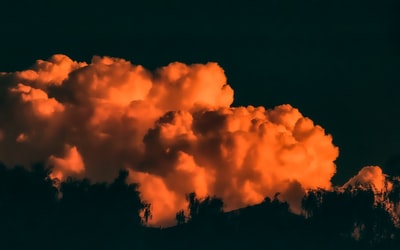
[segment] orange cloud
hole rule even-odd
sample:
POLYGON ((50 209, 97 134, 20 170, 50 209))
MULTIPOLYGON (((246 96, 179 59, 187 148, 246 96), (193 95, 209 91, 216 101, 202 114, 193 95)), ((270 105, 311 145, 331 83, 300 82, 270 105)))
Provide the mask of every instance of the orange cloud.
POLYGON ((55 167, 53 176, 63 178, 68 175, 84 175, 96 181, 106 181, 115 176, 119 169, 129 167, 131 174, 131 180, 139 183, 144 200, 152 203, 154 217, 149 223, 156 225, 167 225, 174 222, 175 212, 186 207, 185 194, 194 191, 200 196, 209 194, 222 197, 228 210, 260 202, 267 196, 272 197, 277 191, 290 203, 294 212, 298 208, 304 189, 321 187, 330 188, 330 181, 336 170, 334 162, 338 155, 338 148, 332 144, 332 137, 326 134, 323 128, 301 114, 299 110, 287 104, 270 109, 262 107, 232 107, 233 91, 227 82, 223 69, 216 63, 186 65, 178 62, 172 63, 153 72, 123 59, 95 56, 90 63, 74 61, 64 55, 55 55, 47 61, 40 60, 30 69, 14 73, 0 74, 0 80, 7 82, 5 106, 0 108, 0 126, 2 133, 0 144, 0 160, 8 164, 28 164, 34 161, 45 160, 55 167))
POLYGON ((53 155, 50 155, 48 162, 49 165, 54 167, 51 178, 57 178, 61 180, 66 176, 73 175, 81 174, 85 170, 85 166, 82 157, 75 146, 66 145, 64 155, 63 157, 57 157, 53 155))
POLYGON ((40 89, 36 89, 32 87, 23 84, 19 84, 15 87, 10 89, 10 92, 20 96, 22 103, 30 104, 31 111, 37 115, 43 117, 47 117, 51 116, 55 112, 60 112, 64 109, 63 105, 53 98, 49 98, 46 92, 40 89))
POLYGON ((33 68, 16 73, 17 77, 25 82, 26 81, 36 86, 46 87, 48 85, 60 85, 64 80, 68 78, 69 73, 79 68, 86 66, 87 64, 83 62, 80 63, 73 61, 68 57, 64 55, 60 54, 56 54, 51 57, 48 61, 44 60, 37 60, 33 68))
POLYGON ((352 177, 349 181, 344 184, 343 187, 347 187, 350 185, 354 187, 355 186, 363 185, 372 186, 373 190, 377 192, 381 192, 385 190, 387 186, 386 180, 386 176, 382 171, 382 169, 378 166, 366 166, 361 169, 356 176, 352 177))

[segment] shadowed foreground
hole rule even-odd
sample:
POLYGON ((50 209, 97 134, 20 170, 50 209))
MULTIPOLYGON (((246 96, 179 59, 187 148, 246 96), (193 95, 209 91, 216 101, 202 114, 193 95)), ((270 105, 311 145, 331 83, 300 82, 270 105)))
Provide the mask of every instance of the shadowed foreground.
POLYGON ((63 182, 53 181, 48 175, 52 172, 38 163, 29 171, 22 167, 7 168, 4 164, 0 166, 0 249, 246 249, 396 249, 400 247, 398 222, 393 212, 398 208, 400 184, 393 178, 393 187, 389 193, 375 194, 372 187, 364 186, 349 187, 344 190, 310 190, 302 201, 303 215, 296 215, 290 212, 288 204, 279 200, 279 193, 273 199, 267 198, 260 204, 229 212, 224 212, 224 201, 216 197, 198 197, 193 193, 187 195, 188 207, 188 215, 183 210, 176 213, 177 226, 164 229, 145 227, 147 220, 151 218, 151 205, 142 201, 136 184, 127 184, 128 172, 122 170, 112 183, 92 183, 87 179, 81 180, 70 178, 63 182))

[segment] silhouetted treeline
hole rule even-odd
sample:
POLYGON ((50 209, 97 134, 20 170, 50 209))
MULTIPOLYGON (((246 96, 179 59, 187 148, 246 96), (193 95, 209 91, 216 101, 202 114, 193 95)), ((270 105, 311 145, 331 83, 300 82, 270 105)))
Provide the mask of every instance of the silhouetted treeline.
POLYGON ((315 236, 330 241, 332 245, 336 245, 345 243, 354 245, 362 249, 399 249, 400 245, 399 237, 398 218, 396 211, 397 202, 392 199, 398 187, 397 188, 395 183, 392 190, 387 192, 378 192, 371 186, 359 185, 355 187, 350 186, 344 189, 338 189, 331 191, 327 191, 322 189, 312 190, 303 198, 302 205, 307 221, 307 226, 315 229, 315 236))
POLYGON ((400 197, 400 183, 398 178, 391 178, 392 187, 388 191, 379 193, 371 186, 359 185, 343 189, 325 190, 321 189, 309 190, 302 201, 302 215, 293 214, 288 204, 279 200, 279 193, 272 198, 266 197, 262 203, 233 211, 225 212, 223 199, 213 196, 199 197, 194 193, 187 194, 188 208, 176 212, 177 226, 166 228, 154 228, 146 226, 146 220, 151 218, 151 205, 142 201, 136 184, 127 184, 128 171, 121 171, 111 183, 93 183, 87 179, 67 178, 63 183, 49 178, 51 170, 38 163, 28 170, 22 167, 8 168, 0 164, 0 249, 193 249, 400 249, 398 218, 395 212, 398 208, 400 197))
POLYGON ((69 178, 64 182, 53 181, 49 176, 51 169, 47 169, 38 163, 29 171, 22 167, 7 168, 3 165, 0 166, 0 232, 1 238, 0 249, 117 249, 129 247, 136 247, 140 245, 140 236, 145 218, 141 214, 151 215, 148 212, 150 205, 142 202, 136 184, 127 184, 126 179, 128 175, 128 171, 121 171, 112 183, 92 183, 87 179, 80 180, 69 178))
POLYGON ((176 216, 178 226, 173 228, 165 229, 161 244, 155 248, 170 244, 175 249, 269 249, 400 249, 400 236, 398 215, 396 211, 399 204, 400 188, 398 178, 391 179, 392 187, 384 192, 377 192, 373 186, 364 185, 350 186, 346 188, 336 189, 330 191, 321 189, 309 190, 302 201, 302 215, 296 215, 291 212, 288 204, 279 200, 279 193, 271 200, 268 196, 262 203, 229 212, 223 213, 223 201, 215 197, 197 198, 195 192, 187 195, 189 216, 185 215, 183 210, 179 211, 176 216), (195 218, 202 218, 199 223, 195 218), (187 222, 183 224, 185 217, 187 222))

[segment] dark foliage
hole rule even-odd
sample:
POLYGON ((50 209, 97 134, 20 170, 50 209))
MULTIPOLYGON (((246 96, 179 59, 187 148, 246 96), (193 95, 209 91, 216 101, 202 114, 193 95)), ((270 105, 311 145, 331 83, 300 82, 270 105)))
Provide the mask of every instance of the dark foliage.
POLYGON ((272 199, 266 197, 263 203, 224 213, 224 203, 221 198, 208 196, 200 198, 194 192, 187 195, 188 206, 186 215, 184 210, 177 211, 176 216, 177 226, 168 228, 155 228, 144 226, 151 217, 151 205, 141 201, 138 184, 127 184, 128 172, 122 170, 112 183, 92 183, 87 179, 68 178, 63 182, 54 181, 49 176, 52 171, 37 163, 28 170, 18 166, 10 168, 0 164, 0 232, 1 238, 0 249, 193 249, 396 249, 400 248, 398 221, 388 207, 394 208, 398 206, 400 185, 399 178, 392 178, 393 187, 386 193, 378 193, 368 186, 349 187, 344 190, 327 191, 322 189, 310 190, 302 200, 303 216, 291 213, 289 205, 279 199, 279 193, 272 199))
POLYGON ((50 179, 49 175, 51 170, 37 164, 29 171, 21 167, 7 168, 3 165, 0 166, 0 233, 2 237, 0 249, 118 249, 118 246, 137 246, 139 237, 143 230, 142 219, 139 215, 143 212, 149 217, 149 204, 142 203, 136 184, 127 184, 128 171, 121 171, 115 180, 111 184, 101 183, 92 183, 87 179, 80 180, 69 177, 65 182, 59 183, 50 179))
POLYGON ((208 196, 204 198, 198 198, 194 192, 187 195, 188 206, 189 212, 189 216, 188 218, 189 222, 203 223, 206 222, 214 222, 220 219, 223 214, 223 208, 224 204, 221 198, 213 197, 208 196))
POLYGON ((390 199, 397 188, 394 186, 391 193, 378 193, 373 191, 373 187, 360 185, 356 187, 349 186, 344 190, 336 190, 330 191, 319 189, 309 191, 302 201, 302 206, 307 218, 307 227, 315 230, 314 235, 330 244, 331 248, 339 247, 343 247, 343 243, 350 243, 363 249, 396 249, 400 246, 398 241, 399 231, 396 225, 396 218, 389 209, 394 203, 390 199))

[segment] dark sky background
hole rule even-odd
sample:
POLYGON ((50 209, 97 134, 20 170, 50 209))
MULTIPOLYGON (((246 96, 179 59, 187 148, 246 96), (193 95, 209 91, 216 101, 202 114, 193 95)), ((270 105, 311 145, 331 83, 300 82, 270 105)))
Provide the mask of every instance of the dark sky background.
POLYGON ((78 61, 89 61, 93 55, 106 55, 123 58, 152 69, 176 61, 191 63, 216 61, 224 68, 230 84, 235 91, 235 105, 261 105, 269 107, 289 102, 333 136, 334 142, 340 149, 340 155, 337 161, 337 175, 333 178, 334 183, 341 184, 365 165, 382 165, 387 173, 400 173, 400 101, 398 97, 400 89, 400 1, 392 0, 299 0, 231 1, 129 1, 112 0, 104 3, 82 1, 12 2, 4 1, 0 2, 0 71, 12 71, 24 69, 32 65, 37 58, 46 59, 53 54, 62 53, 78 61))

